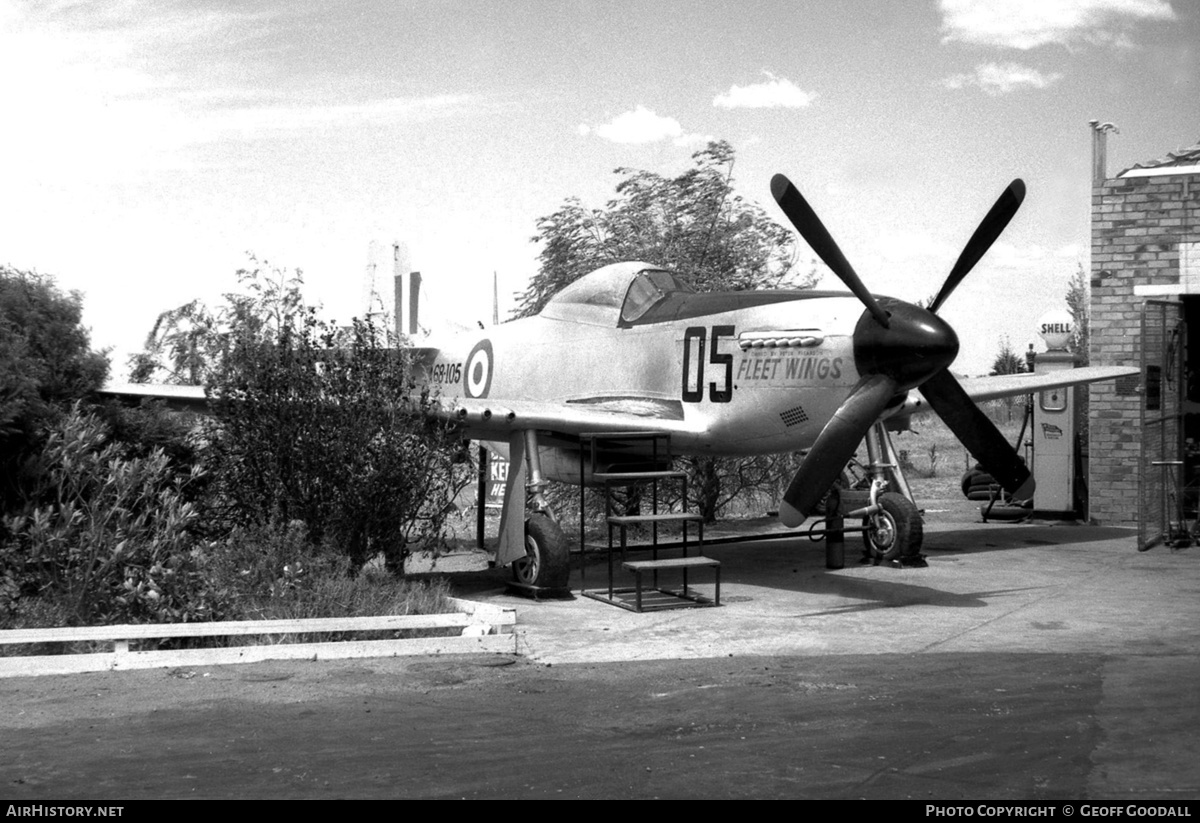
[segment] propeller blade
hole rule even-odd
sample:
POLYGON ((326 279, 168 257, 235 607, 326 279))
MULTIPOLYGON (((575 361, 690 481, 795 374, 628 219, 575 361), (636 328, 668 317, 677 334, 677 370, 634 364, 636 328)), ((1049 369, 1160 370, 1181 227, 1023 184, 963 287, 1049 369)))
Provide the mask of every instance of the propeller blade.
POLYGON ((948 370, 944 370, 922 383, 920 390, 931 406, 956 436, 994 479, 1018 501, 1031 499, 1035 489, 1035 482, 1030 472, 1014 448, 1007 441, 992 422, 975 404, 948 370))
POLYGON ((935 299, 928 308, 935 313, 949 296, 984 255, 1007 226, 1019 208, 1025 196, 1025 185, 1021 179, 1014 179, 1001 195, 977 228, 960 255, 935 299))
POLYGON ((889 327, 888 315, 864 285, 814 211, 790 180, 782 174, 775 174, 771 182, 772 195, 790 221, 822 260, 865 306, 875 319, 885 328, 889 327))
POLYGON ((879 373, 862 378, 823 429, 794 476, 785 493, 780 509, 780 519, 788 527, 800 526, 822 499, 854 454, 862 440, 896 393, 898 385, 893 378, 879 373))

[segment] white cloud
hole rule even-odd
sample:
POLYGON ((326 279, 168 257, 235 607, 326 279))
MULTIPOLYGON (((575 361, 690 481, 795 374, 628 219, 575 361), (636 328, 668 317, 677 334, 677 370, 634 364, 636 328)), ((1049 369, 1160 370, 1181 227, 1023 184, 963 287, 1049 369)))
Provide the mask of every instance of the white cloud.
POLYGON ((717 95, 713 101, 713 105, 722 108, 800 108, 810 106, 817 95, 802 90, 789 80, 777 77, 768 72, 763 72, 769 80, 745 86, 733 85, 727 92, 717 95))
POLYGON ((153 4, 86 4, 38 7, 9 6, 0 0, 0 76, 21 78, 20 82, 0 83, 0 119, 20 127, 0 130, 0 178, 10 183, 110 182, 160 170, 195 167, 194 146, 220 140, 269 138, 313 129, 420 121, 459 112, 474 99, 463 95, 373 99, 335 104, 280 92, 266 84, 247 85, 244 68, 221 54, 240 53, 236 49, 212 50, 212 42, 234 45, 260 37, 270 18, 253 13, 181 9, 153 4), (203 60, 177 59, 181 54, 203 52, 203 60))
POLYGON ((586 126, 580 126, 579 133, 585 135, 593 131, 597 136, 615 143, 632 144, 651 143, 669 139, 677 141, 685 137, 683 128, 676 119, 659 115, 639 104, 634 110, 617 115, 609 122, 590 129, 586 126))
POLYGON ((717 139, 713 135, 694 133, 687 133, 673 139, 673 144, 680 147, 702 146, 717 139))
MULTIPOLYGON (((196 141, 197 107, 186 97, 189 89, 172 56, 214 42, 228 43, 253 35, 261 18, 232 11, 192 11, 134 3, 0 6, 0 76, 22 79, 18 82, 0 84, 0 119, 21 125, 0 133, 0 178, 16 181, 62 184, 126 179, 142 172, 188 165, 181 150, 196 141)), ((211 76, 216 60, 203 62, 205 76, 211 76)))
POLYGON ((995 96, 1012 92, 1022 88, 1046 88, 1061 79, 1062 75, 1057 73, 1044 74, 1032 68, 1013 63, 988 63, 977 66, 974 72, 954 75, 943 80, 941 84, 950 89, 960 89, 969 86, 977 86, 990 95, 995 96))
POLYGON ((1008 0, 1004 3, 993 0, 941 0, 943 42, 955 42, 1026 50, 1049 44, 1073 45, 1078 43, 1120 45, 1130 45, 1129 31, 1140 21, 1173 21, 1176 16, 1168 0, 1008 0))

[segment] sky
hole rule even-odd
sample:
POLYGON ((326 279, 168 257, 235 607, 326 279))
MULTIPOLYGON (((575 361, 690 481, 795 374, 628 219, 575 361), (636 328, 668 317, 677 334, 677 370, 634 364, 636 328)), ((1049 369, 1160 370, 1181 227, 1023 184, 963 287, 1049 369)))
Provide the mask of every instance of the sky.
MULTIPOLYGON (((363 313, 371 262, 390 300, 391 244, 400 241, 425 283, 425 324, 491 322, 493 275, 498 279, 502 318, 537 267, 536 222, 572 196, 597 209, 613 196, 618 166, 678 175, 708 139, 726 139, 737 152, 734 187, 785 224, 769 193, 770 176, 781 171, 799 186, 871 291, 913 301, 934 295, 979 221, 1013 178, 1023 178, 1029 194, 1009 229, 940 311, 961 337, 957 373, 985 374, 1003 340, 1023 352, 1044 312, 1062 308, 1072 274, 1090 266, 1091 119, 1117 125, 1108 138, 1108 174, 1200 142, 1200 5, 1192 0, 777 0, 504 0, 357 0, 0 2, 0 263, 53 276, 62 289, 80 291, 94 346, 112 348, 116 379, 160 313, 198 298, 217 305, 251 255, 272 265, 303 270, 305 297, 339 322, 363 313)), ((821 288, 842 288, 828 273, 821 288)))

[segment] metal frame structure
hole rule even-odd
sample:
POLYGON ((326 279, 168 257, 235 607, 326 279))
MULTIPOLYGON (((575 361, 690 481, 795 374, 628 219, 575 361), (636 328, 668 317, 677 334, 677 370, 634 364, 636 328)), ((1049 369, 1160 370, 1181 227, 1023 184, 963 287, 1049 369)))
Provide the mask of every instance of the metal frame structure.
POLYGON ((1138 550, 1145 551, 1164 542, 1172 546, 1191 545, 1196 539, 1198 527, 1194 511, 1189 526, 1185 496, 1184 463, 1183 401, 1186 394, 1185 354, 1187 350, 1187 330, 1181 301, 1148 300, 1143 304, 1141 326, 1141 362, 1143 385, 1141 404, 1141 439, 1138 478, 1138 550))

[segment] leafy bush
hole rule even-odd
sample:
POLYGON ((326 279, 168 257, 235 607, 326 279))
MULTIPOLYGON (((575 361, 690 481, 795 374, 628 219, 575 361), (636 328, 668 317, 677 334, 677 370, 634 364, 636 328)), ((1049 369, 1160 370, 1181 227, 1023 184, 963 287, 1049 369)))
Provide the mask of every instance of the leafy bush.
POLYGON ((424 411, 432 399, 416 391, 412 362, 406 351, 385 347, 386 335, 368 322, 357 321, 345 328, 321 320, 298 297, 299 280, 250 272, 242 277, 250 296, 232 300, 220 355, 210 370, 213 417, 206 429, 206 462, 214 483, 209 504, 221 524, 244 527, 296 521, 304 522, 310 540, 347 556, 353 572, 381 552, 394 572, 400 572, 408 550, 423 550, 439 544, 452 499, 470 476, 455 463, 460 443, 447 427, 430 422, 424 411))
POLYGON ((13 538, 0 547, 0 622, 10 627, 139 622, 165 622, 418 613, 443 609, 446 585, 398 585, 375 574, 352 575, 351 559, 312 540, 305 523, 264 524, 205 539, 197 534, 201 511, 188 497, 188 486, 203 479, 198 467, 180 479, 160 449, 142 457, 131 455, 128 446, 110 441, 101 420, 76 408, 50 433, 43 457, 45 482, 25 513, 5 519, 13 538))
POLYGON ((454 495, 470 480, 467 469, 457 464, 461 446, 447 428, 429 423, 424 411, 431 398, 415 393, 412 361, 383 330, 361 320, 344 327, 320 319, 301 296, 302 278, 251 257, 250 266, 238 272, 241 293, 225 295, 225 304, 214 311, 196 301, 161 315, 147 339, 147 350, 133 359, 137 377, 206 382, 213 413, 205 428, 203 461, 210 478, 209 521, 222 530, 301 521, 311 542, 348 556, 352 572, 381 552, 394 572, 402 568, 405 552, 435 547, 442 539, 444 521, 454 495))
POLYGON ((799 456, 794 453, 779 453, 740 458, 689 457, 680 460, 681 467, 688 473, 689 509, 703 515, 706 523, 714 522, 719 515, 744 516, 748 513, 759 513, 778 508, 779 502, 800 462, 799 456))
POLYGON ((410 360, 384 345, 386 336, 363 322, 344 329, 319 320, 299 296, 299 277, 257 267, 239 273, 247 293, 227 296, 227 306, 214 315, 193 306, 188 328, 177 327, 141 362, 147 375, 157 368, 155 357, 169 356, 175 378, 197 373, 211 379, 215 417, 201 424, 152 405, 132 410, 106 404, 88 411, 72 399, 98 387, 108 366, 89 351, 78 327, 78 296, 63 297, 47 279, 21 273, 0 278, 0 377, 0 437, 8 480, 18 467, 23 480, 6 485, 0 519, 0 625, 21 626, 396 613, 432 596, 426 588, 379 584, 378 575, 355 575, 378 552, 399 572, 406 550, 438 543, 453 496, 469 478, 456 463, 459 445, 446 428, 428 423, 423 411, 430 398, 415 393, 410 360))
POLYGON ((109 441, 107 430, 95 415, 82 412, 77 404, 49 433, 41 459, 38 487, 31 493, 24 512, 5 518, 5 525, 12 537, 0 550, 0 577, 5 580, 0 612, 17 612, 22 595, 37 595, 57 604, 68 621, 77 624, 136 621, 157 622, 212 619, 215 611, 203 581, 193 530, 199 516, 197 507, 185 499, 184 488, 201 476, 198 467, 185 478, 177 477, 163 451, 155 450, 145 456, 131 456, 127 447, 109 441))

